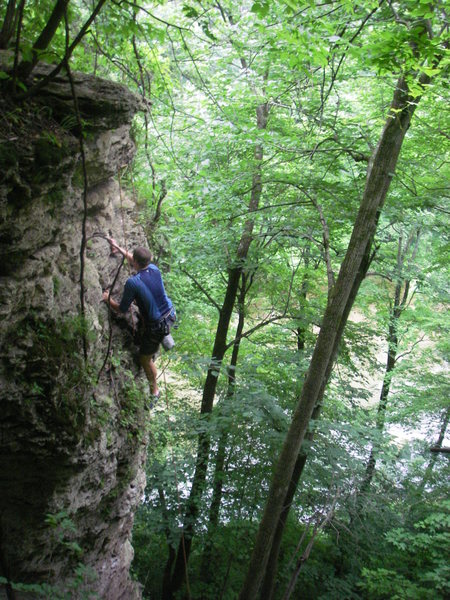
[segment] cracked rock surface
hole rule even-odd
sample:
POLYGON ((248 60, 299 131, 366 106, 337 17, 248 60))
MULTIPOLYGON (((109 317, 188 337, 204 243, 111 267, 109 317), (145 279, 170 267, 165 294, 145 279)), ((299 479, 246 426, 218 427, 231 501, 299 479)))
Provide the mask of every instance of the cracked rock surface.
MULTIPOLYGON (((110 286, 120 264, 98 231, 130 245, 146 245, 144 234, 133 221, 135 205, 120 188, 115 175, 132 160, 135 148, 129 132, 134 113, 143 108, 140 100, 120 85, 74 72, 80 110, 86 123, 85 148, 88 174, 86 236, 86 250, 81 260, 84 182, 78 133, 73 125, 73 106, 68 79, 61 75, 31 103, 18 107, 4 97, 0 102, 0 384, 0 575, 21 584, 47 584, 57 594, 76 589, 78 594, 94 592, 104 600, 140 599, 139 586, 130 579, 129 570, 133 555, 131 536, 134 515, 145 485, 144 468, 147 438, 145 424, 148 417, 140 396, 130 392, 147 385, 137 370, 130 321, 112 322, 101 299, 102 289, 110 286), (80 316, 80 272, 83 259, 85 322, 80 316), (107 352, 110 334, 115 360, 101 369, 107 352), (84 356, 83 336, 86 340, 87 360, 84 356)), ((124 264, 115 288, 118 294, 129 272, 124 264)), ((19 592, 17 598, 34 598, 33 592, 19 592)), ((37 75, 44 73, 48 67, 40 66, 37 75)))

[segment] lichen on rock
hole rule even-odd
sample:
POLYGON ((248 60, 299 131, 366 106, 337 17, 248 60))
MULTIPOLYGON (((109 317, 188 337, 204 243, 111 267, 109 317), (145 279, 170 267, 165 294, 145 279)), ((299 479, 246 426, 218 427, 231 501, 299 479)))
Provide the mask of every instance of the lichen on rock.
MULTIPOLYGON (((106 307, 101 301, 102 290, 111 284, 120 261, 110 254, 106 241, 94 235, 98 231, 133 244, 145 244, 144 234, 132 219, 135 208, 114 177, 132 160, 135 149, 130 134, 132 116, 143 107, 140 100, 121 85, 74 72, 80 110, 86 126, 84 141, 88 176, 86 233, 88 241, 84 255, 85 319, 80 313, 80 256, 83 210, 83 182, 79 139, 73 119, 73 106, 68 79, 61 74, 32 102, 18 106, 3 96, 0 127, 0 337, 1 357, 0 468, 2 475, 0 490, 0 575, 18 583, 50 585, 59 590, 69 589, 75 580, 107 600, 140 598, 139 586, 129 578, 129 569, 133 553, 130 541, 134 513, 145 486, 146 425, 147 415, 143 393, 127 405, 126 391, 129 384, 146 389, 146 382, 137 380, 129 322, 121 328, 113 324, 113 347, 122 349, 120 359, 99 373, 108 347, 109 321, 106 307), (83 355, 83 335, 87 340, 87 361, 83 355)), ((118 292, 128 273, 124 266, 117 284, 118 292)), ((38 67, 44 74, 48 66, 38 67)))

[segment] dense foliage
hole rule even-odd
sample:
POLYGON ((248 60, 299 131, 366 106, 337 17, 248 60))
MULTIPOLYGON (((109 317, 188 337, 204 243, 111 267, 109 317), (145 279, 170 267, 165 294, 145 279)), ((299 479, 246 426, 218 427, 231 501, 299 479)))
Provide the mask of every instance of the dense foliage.
MULTIPOLYGON (((301 2, 297 0, 151 3, 110 0, 103 5, 70 56, 71 67, 125 83, 149 101, 149 111, 135 120, 138 157, 123 177, 138 206, 140 217, 177 309, 176 351, 159 359, 165 400, 152 414, 146 493, 134 527, 134 574, 144 587, 144 597, 237 598, 242 586, 276 462, 302 388, 320 328, 347 248, 383 124, 397 115, 388 110, 400 75, 404 75, 415 110, 371 245, 369 264, 348 320, 324 397, 314 411, 301 451, 307 457, 284 529, 273 596, 267 581, 260 597, 289 598, 443 599, 450 594, 447 558, 449 514, 445 434, 448 422, 447 265, 448 96, 445 83, 448 26, 443 3, 433 0, 301 2), (224 337, 221 357, 217 352, 219 331, 224 337), (182 579, 176 583, 177 547, 182 579)), ((24 103, 36 83, 21 76, 20 65, 37 58, 59 65, 96 6, 95 2, 71 0, 48 47, 35 49, 36 41, 57 2, 30 0, 14 4, 15 26, 5 44, 14 53, 19 30, 21 59, 15 72, 0 72, 24 103)))

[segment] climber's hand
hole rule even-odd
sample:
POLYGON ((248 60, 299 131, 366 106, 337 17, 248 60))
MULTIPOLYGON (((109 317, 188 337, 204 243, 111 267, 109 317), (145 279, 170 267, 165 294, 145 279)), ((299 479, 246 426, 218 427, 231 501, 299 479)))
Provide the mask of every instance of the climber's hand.
POLYGON ((120 248, 115 239, 110 237, 107 237, 106 239, 110 245, 112 254, 113 253, 117 253, 120 252, 120 248))
POLYGON ((110 293, 109 290, 105 290, 102 294, 102 301, 104 302, 108 302, 109 297, 110 293))

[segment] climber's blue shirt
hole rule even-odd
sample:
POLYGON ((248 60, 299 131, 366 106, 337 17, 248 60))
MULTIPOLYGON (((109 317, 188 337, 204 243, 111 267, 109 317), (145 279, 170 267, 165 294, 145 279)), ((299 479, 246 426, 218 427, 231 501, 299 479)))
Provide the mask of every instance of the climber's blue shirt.
POLYGON ((160 271, 154 264, 149 264, 148 266, 129 278, 126 282, 123 295, 120 303, 119 310, 123 313, 127 312, 132 302, 135 301, 143 318, 151 322, 159 321, 162 317, 170 311, 173 305, 170 299, 166 294, 163 283, 160 271))

